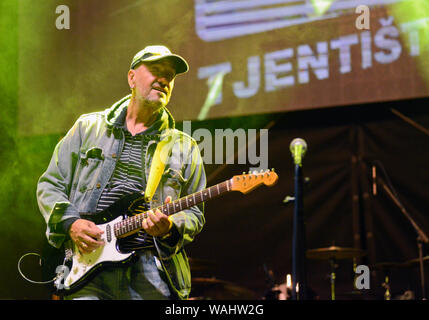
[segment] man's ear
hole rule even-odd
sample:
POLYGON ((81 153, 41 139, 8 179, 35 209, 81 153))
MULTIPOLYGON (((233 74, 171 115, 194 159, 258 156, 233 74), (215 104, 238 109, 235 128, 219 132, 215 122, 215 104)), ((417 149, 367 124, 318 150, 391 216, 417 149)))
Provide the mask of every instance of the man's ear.
POLYGON ((131 89, 135 87, 134 79, 135 77, 135 70, 131 69, 128 72, 127 79, 128 77, 128 83, 131 89))

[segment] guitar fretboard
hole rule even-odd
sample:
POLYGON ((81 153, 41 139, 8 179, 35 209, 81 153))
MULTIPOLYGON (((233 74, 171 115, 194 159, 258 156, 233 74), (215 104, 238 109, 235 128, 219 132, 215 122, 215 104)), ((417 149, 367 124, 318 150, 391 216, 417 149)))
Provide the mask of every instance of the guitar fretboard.
MULTIPOLYGON (((153 209, 153 211, 158 210, 167 215, 171 215, 218 196, 231 190, 231 181, 228 180, 210 187, 203 190, 181 198, 153 209)), ((116 237, 119 238, 133 234, 142 228, 142 222, 148 215, 147 211, 141 213, 125 219, 119 222, 114 225, 114 232, 116 237)))

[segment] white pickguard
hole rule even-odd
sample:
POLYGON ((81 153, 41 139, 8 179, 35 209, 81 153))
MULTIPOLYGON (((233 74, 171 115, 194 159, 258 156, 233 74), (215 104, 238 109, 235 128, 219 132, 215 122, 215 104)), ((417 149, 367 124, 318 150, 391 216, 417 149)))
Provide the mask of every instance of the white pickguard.
POLYGON ((126 253, 124 254, 119 252, 116 247, 117 239, 114 234, 113 229, 114 224, 121 221, 124 217, 120 216, 106 224, 96 225, 104 232, 101 239, 106 243, 101 247, 88 254, 84 254, 79 251, 76 245, 73 245, 73 252, 72 267, 69 273, 65 279, 64 284, 66 290, 70 289, 76 283, 84 278, 91 270, 104 263, 109 262, 120 262, 129 258, 135 252, 126 253), (108 233, 110 233, 110 242, 108 238, 108 233), (110 228, 110 232, 106 229, 110 228))

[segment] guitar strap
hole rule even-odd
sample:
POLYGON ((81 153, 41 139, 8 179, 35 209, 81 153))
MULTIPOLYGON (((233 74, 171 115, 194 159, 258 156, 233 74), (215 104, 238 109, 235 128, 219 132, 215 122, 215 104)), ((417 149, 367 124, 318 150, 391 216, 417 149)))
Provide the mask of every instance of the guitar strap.
POLYGON ((175 139, 173 139, 172 135, 166 135, 158 144, 154 153, 153 160, 152 158, 151 166, 144 196, 147 203, 151 201, 154 194, 157 188, 163 173, 167 159, 172 149, 175 139))

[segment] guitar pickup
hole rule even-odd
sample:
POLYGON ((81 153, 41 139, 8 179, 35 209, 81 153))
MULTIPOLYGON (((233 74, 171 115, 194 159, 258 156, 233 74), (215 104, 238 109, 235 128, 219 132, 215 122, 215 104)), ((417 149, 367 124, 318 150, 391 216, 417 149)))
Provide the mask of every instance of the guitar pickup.
POLYGON ((107 225, 106 226, 106 238, 108 242, 111 242, 112 239, 111 228, 109 224, 107 225))

